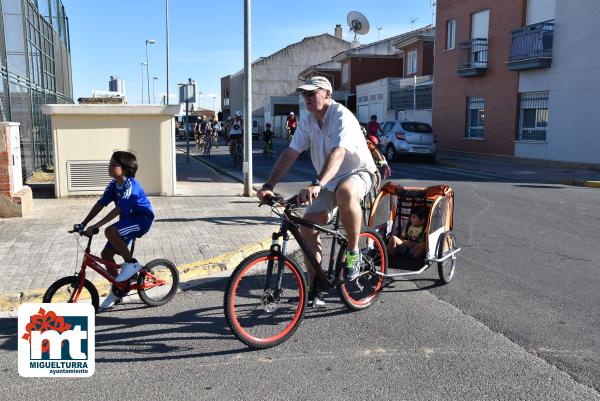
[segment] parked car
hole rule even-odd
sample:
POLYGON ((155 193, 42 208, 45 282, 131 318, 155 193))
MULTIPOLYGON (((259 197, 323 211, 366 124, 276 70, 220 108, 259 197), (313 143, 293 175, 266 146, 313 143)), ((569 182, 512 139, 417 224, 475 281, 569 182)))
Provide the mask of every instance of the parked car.
POLYGON ((438 138, 433 132, 432 128, 429 124, 420 122, 395 120, 382 123, 383 134, 380 133, 380 148, 384 153, 388 161, 395 161, 402 155, 408 155, 425 156, 431 161, 435 161, 438 149, 438 138))

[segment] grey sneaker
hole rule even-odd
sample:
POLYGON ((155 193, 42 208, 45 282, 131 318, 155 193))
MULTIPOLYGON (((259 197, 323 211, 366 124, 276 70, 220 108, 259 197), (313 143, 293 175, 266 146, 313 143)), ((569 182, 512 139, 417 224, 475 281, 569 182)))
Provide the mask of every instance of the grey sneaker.
POLYGON ((344 278, 343 276, 345 282, 349 282, 355 280, 359 276, 361 268, 362 260, 362 255, 360 252, 356 254, 350 252, 346 252, 346 265, 344 271, 344 278))
POLYGON ((103 311, 107 310, 112 309, 117 301, 120 301, 120 298, 114 294, 112 290, 109 290, 109 292, 107 296, 99 307, 100 310, 103 311))

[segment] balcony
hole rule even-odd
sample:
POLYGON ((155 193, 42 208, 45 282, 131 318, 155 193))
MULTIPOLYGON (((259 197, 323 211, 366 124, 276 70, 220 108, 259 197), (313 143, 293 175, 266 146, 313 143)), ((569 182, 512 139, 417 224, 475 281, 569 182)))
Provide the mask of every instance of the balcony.
POLYGON ((553 39, 555 25, 553 20, 518 28, 512 31, 511 45, 511 49, 507 66, 509 70, 514 71, 551 67, 552 61, 553 39))
POLYGON ((488 43, 487 38, 475 38, 460 44, 460 58, 457 72, 460 77, 472 77, 485 75, 487 70, 488 43))

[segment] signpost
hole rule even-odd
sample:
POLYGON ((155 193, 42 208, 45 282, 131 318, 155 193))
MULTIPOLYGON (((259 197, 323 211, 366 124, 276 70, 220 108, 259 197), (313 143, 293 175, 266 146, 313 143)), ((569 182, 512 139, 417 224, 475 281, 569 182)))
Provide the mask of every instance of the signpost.
POLYGON ((189 121, 189 103, 196 103, 196 87, 195 82, 190 77, 187 83, 182 84, 178 84, 179 88, 179 100, 180 104, 185 102, 186 108, 185 106, 186 113, 184 122, 183 126, 186 139, 186 143, 187 163, 191 162, 190 161, 190 147, 188 130, 187 129, 189 121))

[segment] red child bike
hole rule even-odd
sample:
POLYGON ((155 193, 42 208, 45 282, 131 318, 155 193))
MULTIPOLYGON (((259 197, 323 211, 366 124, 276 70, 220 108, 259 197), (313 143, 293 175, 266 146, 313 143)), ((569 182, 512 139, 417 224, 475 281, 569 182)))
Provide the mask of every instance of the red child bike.
MULTIPOLYGON (((56 281, 48 288, 43 297, 43 303, 91 303, 97 312, 99 307, 99 294, 94 284, 86 278, 86 268, 91 268, 111 283, 113 292, 120 297, 127 295, 130 291, 136 290, 141 300, 149 306, 159 306, 167 303, 173 298, 178 288, 179 276, 176 267, 171 261, 164 259, 155 259, 146 264, 134 277, 122 282, 115 281, 120 265, 91 254, 91 246, 93 235, 98 234, 99 230, 97 228, 92 235, 88 236, 84 230, 79 230, 75 228, 68 232, 88 237, 88 243, 84 255, 80 270, 73 275, 64 277, 56 281)), ((132 255, 136 244, 134 239, 131 246, 132 255)))

